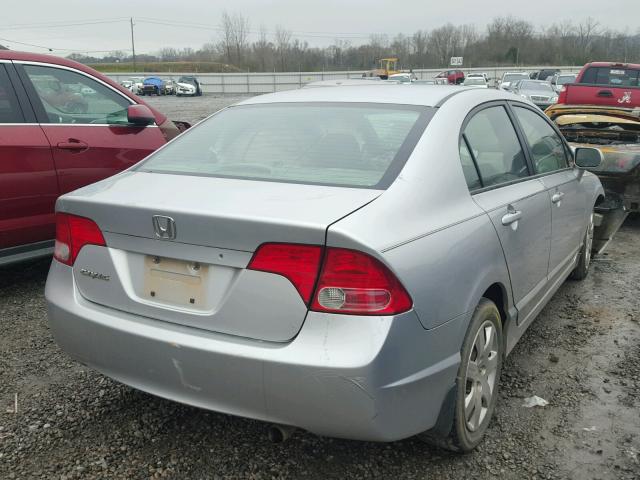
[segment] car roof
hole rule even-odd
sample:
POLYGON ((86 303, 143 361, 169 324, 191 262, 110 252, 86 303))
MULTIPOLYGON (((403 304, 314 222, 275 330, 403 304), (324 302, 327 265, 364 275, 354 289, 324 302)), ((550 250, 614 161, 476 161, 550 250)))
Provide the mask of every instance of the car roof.
MULTIPOLYGON (((398 104, 422 106, 439 106, 449 97, 465 91, 469 92, 477 89, 466 88, 459 86, 437 85, 418 85, 389 83, 379 84, 372 85, 346 85, 327 87, 297 89, 262 95, 242 101, 238 105, 277 103, 326 102, 372 103, 387 104, 398 104)), ((496 89, 496 98, 504 98, 499 95, 496 89)))
POLYGON ((636 69, 640 69, 640 64, 625 63, 611 62, 590 62, 585 65, 585 67, 618 67, 636 69))

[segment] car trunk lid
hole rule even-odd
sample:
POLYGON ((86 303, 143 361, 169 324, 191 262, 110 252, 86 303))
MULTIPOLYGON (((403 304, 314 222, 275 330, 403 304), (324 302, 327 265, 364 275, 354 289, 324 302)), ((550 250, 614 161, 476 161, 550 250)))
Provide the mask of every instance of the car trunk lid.
POLYGON ((77 286, 83 297, 98 304, 161 320, 202 329, 257 339, 280 342, 289 340, 296 335, 306 316, 307 306, 294 286, 283 276, 246 269, 254 251, 264 242, 302 243, 324 245, 327 226, 380 196, 379 190, 308 185, 137 172, 127 172, 62 197, 58 206, 59 210, 93 219, 103 232, 108 247, 90 245, 82 248, 73 268, 77 286), (153 219, 156 214, 174 221, 173 234, 161 239, 153 219))

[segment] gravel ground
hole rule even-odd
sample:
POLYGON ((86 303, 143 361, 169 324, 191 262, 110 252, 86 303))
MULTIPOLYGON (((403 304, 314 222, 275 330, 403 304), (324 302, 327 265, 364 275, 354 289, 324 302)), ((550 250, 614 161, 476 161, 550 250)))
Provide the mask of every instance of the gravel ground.
MULTIPOLYGON (((300 431, 284 444, 273 445, 267 441, 266 424, 178 405, 123 386, 74 362, 56 346, 47 326, 43 292, 49 260, 0 269, 0 479, 153 478, 189 479, 262 478, 401 478, 468 479, 510 478, 640 479, 640 355, 640 217, 630 217, 604 254, 595 258, 588 279, 564 284, 515 348, 504 366, 496 415, 483 444, 470 455, 454 455, 411 439, 386 445, 322 438, 300 431), (523 398, 536 394, 550 402, 545 408, 523 408, 523 398), (18 412, 13 411, 17 394, 18 412)), ((191 99, 174 111, 167 107, 175 98, 152 99, 173 118, 193 121, 237 99, 208 97, 191 99)))
POLYGON ((185 121, 194 124, 209 115, 227 106, 241 101, 250 97, 244 96, 235 97, 231 96, 218 96, 206 94, 200 97, 191 97, 159 96, 144 97, 145 102, 156 108, 169 116, 169 119, 185 121))

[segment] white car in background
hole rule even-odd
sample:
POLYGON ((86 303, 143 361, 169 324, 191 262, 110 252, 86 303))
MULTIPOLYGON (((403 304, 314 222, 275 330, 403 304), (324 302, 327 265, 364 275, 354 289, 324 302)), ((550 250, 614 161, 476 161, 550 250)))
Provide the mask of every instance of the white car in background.
POLYGON ((553 76, 550 82, 552 87, 556 93, 559 93, 564 85, 574 83, 578 74, 572 73, 561 73, 553 76))
POLYGON ((474 88, 489 88, 489 86, 486 77, 482 74, 469 74, 465 79, 462 85, 474 88))
POLYGON ((512 86, 516 84, 519 80, 529 80, 529 74, 525 72, 505 72, 500 82, 499 88, 505 90, 510 90, 512 86))
POLYGON ((143 82, 144 78, 142 77, 132 77, 127 81, 131 83, 130 87, 127 87, 132 93, 137 95, 141 93, 143 88, 143 82))
POLYGON ((176 83, 176 96, 201 96, 202 94, 201 85, 198 79, 194 76, 189 75, 180 77, 176 83))
POLYGON ((388 80, 396 81, 402 83, 411 83, 413 79, 412 74, 408 73, 396 73, 398 74, 393 74, 388 77, 388 80))

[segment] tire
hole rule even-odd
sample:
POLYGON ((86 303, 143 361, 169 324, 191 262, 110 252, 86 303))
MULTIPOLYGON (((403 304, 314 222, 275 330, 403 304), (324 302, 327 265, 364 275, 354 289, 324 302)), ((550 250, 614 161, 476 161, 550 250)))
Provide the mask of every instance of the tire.
POLYGON ((421 434, 420 438, 431 444, 456 452, 464 453, 472 451, 480 444, 491 420, 497 402, 499 382, 504 352, 501 317, 495 304, 490 300, 482 298, 475 310, 461 350, 461 362, 456 379, 453 418, 447 435, 437 435, 430 431, 421 434), (468 400, 470 407, 464 408, 468 400))
POLYGON ((583 240, 582 247, 580 251, 577 265, 571 273, 569 277, 573 280, 580 281, 586 278, 588 274, 591 261, 593 244, 594 227, 593 220, 593 213, 591 213, 583 240))

